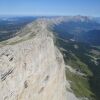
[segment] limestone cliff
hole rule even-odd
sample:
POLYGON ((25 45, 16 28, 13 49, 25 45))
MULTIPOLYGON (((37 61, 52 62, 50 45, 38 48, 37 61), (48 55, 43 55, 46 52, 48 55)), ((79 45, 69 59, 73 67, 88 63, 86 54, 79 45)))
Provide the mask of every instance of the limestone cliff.
POLYGON ((66 79, 65 74, 65 66, 62 55, 55 45, 54 44, 54 37, 52 31, 49 30, 47 21, 43 20, 38 20, 28 25, 23 29, 19 32, 15 34, 17 34, 17 36, 4 42, 4 43, 0 45, 0 100, 77 100, 77 99, 74 95, 67 90, 70 90, 70 86, 66 79))

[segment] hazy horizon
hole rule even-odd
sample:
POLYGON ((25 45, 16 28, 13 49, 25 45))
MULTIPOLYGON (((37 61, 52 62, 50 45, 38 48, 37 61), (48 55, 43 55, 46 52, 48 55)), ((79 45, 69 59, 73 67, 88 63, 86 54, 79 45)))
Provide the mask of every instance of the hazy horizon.
POLYGON ((87 16, 100 17, 100 12, 99 14, 100 9, 99 4, 100 6, 100 1, 96 0, 95 1, 93 0, 15 0, 17 1, 13 0, 1 0, 0 3, 0 16, 6 16, 4 15, 11 16, 74 16, 78 15, 87 16))

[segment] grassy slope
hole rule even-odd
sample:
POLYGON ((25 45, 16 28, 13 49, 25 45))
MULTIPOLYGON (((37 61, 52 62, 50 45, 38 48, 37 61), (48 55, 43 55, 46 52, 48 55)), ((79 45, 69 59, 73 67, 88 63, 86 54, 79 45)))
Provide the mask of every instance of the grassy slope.
MULTIPOLYGON (((57 44, 61 49, 61 47, 66 50, 62 51, 64 50, 61 50, 64 55, 64 59, 66 64, 71 66, 75 69, 79 70, 80 71, 86 75, 84 78, 84 76, 80 76, 70 72, 69 71, 67 68, 66 73, 66 77, 70 82, 71 80, 71 87, 76 95, 76 96, 81 97, 87 97, 91 100, 99 100, 98 97, 99 99, 99 94, 100 84, 99 86, 100 80, 98 79, 95 80, 98 80, 98 83, 94 83, 95 79, 97 76, 97 72, 100 76, 100 68, 97 69, 96 67, 100 66, 99 65, 95 65, 94 61, 93 63, 93 58, 95 56, 96 58, 96 55, 90 52, 93 49, 97 50, 97 49, 86 44, 78 43, 70 41, 68 43, 68 41, 66 42, 60 39, 57 39, 57 44), (77 45, 78 47, 79 48, 75 48, 74 45, 77 45), (95 86, 98 86, 98 89, 95 89, 95 86), (90 56, 94 56, 92 57, 90 56)), ((100 53, 100 50, 98 50, 99 51, 100 53)))

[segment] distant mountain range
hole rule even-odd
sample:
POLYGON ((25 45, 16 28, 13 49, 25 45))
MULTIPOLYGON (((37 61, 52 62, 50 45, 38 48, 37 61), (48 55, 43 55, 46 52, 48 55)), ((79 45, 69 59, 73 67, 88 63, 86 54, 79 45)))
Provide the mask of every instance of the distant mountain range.
POLYGON ((96 18, 92 17, 82 16, 78 15, 80 16, 59 16, 51 17, 53 16, 49 17, 0 17, 0 41, 11 37, 16 35, 15 34, 19 29, 20 31, 20 28, 33 21, 39 18, 45 19, 45 18, 51 21, 49 22, 54 24, 51 25, 52 30, 56 33, 64 38, 74 39, 75 41, 79 42, 83 42, 91 44, 100 45, 100 34, 99 36, 100 30, 100 18, 98 17, 96 18), (10 36, 7 35, 9 34, 10 36), (6 27, 5 25, 6 23, 6 27))
POLYGON ((91 44, 100 45, 100 25, 99 21, 94 18, 87 17, 85 16, 86 17, 82 16, 76 16, 72 17, 63 17, 60 19, 59 17, 59 20, 56 20, 60 22, 60 23, 54 25, 53 27, 53 31, 57 32, 58 34, 59 35, 65 38, 69 38, 68 37, 73 39, 78 42, 83 42, 91 44))

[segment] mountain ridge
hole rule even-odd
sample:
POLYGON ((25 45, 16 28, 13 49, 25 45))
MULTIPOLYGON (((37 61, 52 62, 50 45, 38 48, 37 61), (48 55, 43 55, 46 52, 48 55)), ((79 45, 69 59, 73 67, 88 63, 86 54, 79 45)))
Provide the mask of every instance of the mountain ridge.
MULTIPOLYGON (((28 79, 26 75, 32 76, 30 74, 31 70, 33 74, 35 71, 39 72, 35 75, 39 74, 38 79, 39 77, 38 83, 41 83, 42 79, 46 80, 47 83, 43 86, 41 87, 40 91, 38 90, 39 88, 39 84, 37 87, 37 84, 35 89, 40 92, 37 93, 35 90, 31 92, 37 95, 43 91, 43 95, 40 96, 35 98, 35 95, 30 97, 37 100, 41 100, 40 98, 44 99, 51 95, 52 95, 57 99, 52 98, 50 98, 54 100, 58 100, 62 98, 69 100, 91 100, 91 99, 95 100, 95 95, 93 91, 91 89, 90 85, 88 81, 89 77, 93 77, 92 76, 91 68, 87 68, 92 64, 88 64, 86 60, 85 63, 83 57, 85 57, 92 62, 93 60, 96 64, 98 63, 99 65, 99 61, 94 60, 87 57, 89 54, 92 58, 93 55, 86 51, 93 49, 92 51, 96 53, 100 53, 93 48, 83 43, 83 44, 73 39, 73 35, 68 32, 66 34, 66 30, 64 30, 60 27, 66 28, 67 26, 63 24, 64 22, 69 23, 65 21, 65 17, 61 17, 47 18, 43 17, 36 20, 28 24, 23 28, 16 33, 15 32, 15 36, 7 40, 0 42, 0 51, 1 57, 0 55, 1 63, 1 83, 5 81, 7 80, 5 79, 9 79, 9 76, 12 76, 15 69, 20 72, 18 68, 22 67, 21 72, 24 75, 17 75, 18 73, 17 74, 16 72, 16 76, 20 77, 25 77, 25 80, 21 80, 23 81, 21 87, 22 90, 23 85, 25 89, 29 87, 28 83, 28 79), (57 78, 60 82, 62 79, 62 82, 54 83, 49 86, 53 88, 48 87, 48 82, 52 83, 52 79, 56 81, 53 77, 59 77, 57 76, 61 77, 62 75, 62 78, 57 78), (50 92, 45 90, 45 86, 49 88, 47 89, 53 92, 55 86, 60 87, 57 89, 61 89, 54 95, 50 92), (24 65, 28 72, 26 70, 24 71, 23 69, 24 65), (3 66, 7 66, 4 70, 3 66), (52 76, 51 80, 49 80, 50 76, 52 76), (54 87, 51 85, 55 84, 54 87), (38 73, 42 71, 44 72, 40 73, 38 73), (44 93, 45 92, 45 97, 44 95, 43 97, 44 93), (12 65, 16 67, 12 67, 12 66, 12 65), (62 25, 59 27, 57 26, 62 25), (53 70, 50 72, 48 71, 53 70), (26 71, 27 73, 25 76, 26 71), (60 94, 62 95, 57 96, 60 94), (49 75, 46 74, 49 73, 49 75), (11 64, 9 63, 12 62, 11 64), (7 68, 8 65, 8 70, 7 68), (46 67, 47 69, 44 68, 46 67)), ((26 95, 24 99, 23 95, 22 97, 20 97, 22 100, 26 100, 27 96, 26 95)), ((16 100, 16 99, 10 98, 8 93, 7 99, 16 100)), ((29 88, 27 91, 28 93, 29 91, 29 95, 31 95, 30 90, 29 88)), ((20 93, 23 94, 28 94, 23 90, 24 92, 20 93)), ((19 97, 20 95, 19 93, 18 95, 18 100, 20 100, 19 97)), ((81 24, 85 23, 82 20, 81 24)), ((78 24, 76 20, 75 25, 78 24)), ((89 26, 92 27, 97 27, 95 26, 89 26)), ((43 81, 44 85, 45 81, 43 81)), ((17 98, 16 95, 14 96, 17 98)), ((87 20, 86 23, 88 23, 87 20)), ((30 80, 29 83, 31 83, 30 80)), ((50 99, 45 99, 48 100, 50 99)))
POLYGON ((78 100, 75 95, 67 90, 66 92, 66 88, 70 90, 70 86, 68 82, 65 77, 65 67, 62 54, 60 52, 54 44, 52 32, 48 31, 47 28, 47 24, 44 22, 46 21, 39 21, 41 20, 29 24, 22 30, 18 33, 17 32, 17 36, 6 41, 6 45, 4 44, 5 45, 1 48, 0 49, 0 73, 1 77, 0 84, 0 90, 2 90, 2 92, 0 94, 0 99, 3 100, 28 100, 26 99, 33 100, 67 100, 65 99, 74 100, 78 100), (36 30, 36 33, 34 37, 34 34, 34 30, 36 30), (36 27, 34 27, 34 23, 35 23, 36 27), (37 26, 36 24, 37 22, 37 26), (30 36, 31 34, 31 38, 30 36))

